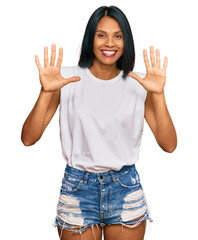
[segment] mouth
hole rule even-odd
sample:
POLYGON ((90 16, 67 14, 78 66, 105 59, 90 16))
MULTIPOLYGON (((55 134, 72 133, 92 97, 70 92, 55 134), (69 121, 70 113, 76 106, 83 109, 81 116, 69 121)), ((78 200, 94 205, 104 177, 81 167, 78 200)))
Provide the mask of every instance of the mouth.
POLYGON ((101 50, 102 54, 106 57, 114 57, 116 55, 117 51, 118 50, 101 50))

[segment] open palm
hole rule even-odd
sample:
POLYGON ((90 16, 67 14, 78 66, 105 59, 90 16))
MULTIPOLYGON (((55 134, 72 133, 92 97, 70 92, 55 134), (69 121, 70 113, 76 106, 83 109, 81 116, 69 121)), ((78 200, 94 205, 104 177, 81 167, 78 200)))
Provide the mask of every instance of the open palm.
POLYGON ((151 66, 148 59, 146 48, 143 52, 145 65, 147 73, 146 74, 145 78, 141 78, 136 74, 132 72, 128 74, 130 76, 138 81, 148 92, 157 93, 162 93, 165 85, 166 79, 166 71, 168 60, 167 56, 166 58, 165 56, 164 61, 163 68, 161 68, 160 56, 160 52, 157 48, 156 53, 156 58, 155 60, 154 52, 154 48, 152 45, 150 48, 150 56, 151 66))
POLYGON ((54 44, 52 44, 52 50, 50 64, 49 66, 48 57, 48 49, 46 46, 44 49, 44 68, 42 68, 41 64, 40 64, 38 56, 35 56, 35 60, 39 71, 40 80, 43 90, 43 91, 50 92, 58 90, 64 86, 65 85, 71 82, 78 81, 80 80, 80 77, 73 77, 66 79, 65 79, 61 76, 60 71, 61 66, 63 57, 63 48, 59 48, 59 54, 56 66, 53 65, 55 65, 56 51, 56 45, 54 44))

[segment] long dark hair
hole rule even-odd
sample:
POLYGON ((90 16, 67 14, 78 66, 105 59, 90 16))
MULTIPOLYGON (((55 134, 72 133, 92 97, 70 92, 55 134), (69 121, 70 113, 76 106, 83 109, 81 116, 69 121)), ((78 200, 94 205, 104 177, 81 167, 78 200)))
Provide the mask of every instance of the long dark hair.
POLYGON ((118 59, 117 64, 117 68, 123 70, 123 79, 127 76, 129 72, 133 70, 135 62, 135 54, 134 43, 131 28, 127 19, 125 15, 120 9, 115 6, 102 6, 97 9, 94 12, 91 16, 88 22, 86 27, 82 44, 80 56, 78 64, 81 67, 86 68, 84 67, 89 67, 93 64, 94 56, 93 49, 93 45, 95 34, 99 20, 104 16, 108 16, 114 18, 118 23, 123 33, 124 41, 124 48, 123 55, 118 59))

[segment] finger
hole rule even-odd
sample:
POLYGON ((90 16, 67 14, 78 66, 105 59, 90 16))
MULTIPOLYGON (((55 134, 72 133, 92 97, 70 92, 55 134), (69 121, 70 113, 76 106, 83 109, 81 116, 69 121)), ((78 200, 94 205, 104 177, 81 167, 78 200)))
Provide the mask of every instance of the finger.
POLYGON ((155 67, 155 59, 154 52, 154 48, 152 45, 150 48, 150 58, 152 67, 155 67))
POLYGON ((50 66, 54 66, 56 54, 56 45, 54 44, 52 44, 52 49, 51 47, 52 51, 51 49, 52 53, 51 51, 51 57, 50 66))
POLYGON ((79 76, 75 76, 67 79, 69 82, 78 81, 81 79, 79 76))
POLYGON ((48 49, 46 46, 44 49, 44 67, 48 67, 49 66, 48 59, 48 49))
POLYGON ((35 59, 35 61, 37 66, 39 70, 39 72, 42 68, 42 67, 39 60, 38 56, 36 54, 35 59))
POLYGON ((62 86, 61 87, 63 87, 63 86, 69 84, 67 83, 75 82, 80 80, 82 79, 78 76, 75 76, 70 78, 64 79, 63 77, 62 86))
POLYGON ((165 55, 163 67, 162 71, 166 71, 168 62, 168 57, 166 56, 165 55))
POLYGON ((150 64, 148 58, 147 51, 145 48, 143 51, 144 60, 146 68, 147 70, 150 66, 150 64))
POLYGON ((160 52, 159 49, 156 49, 156 63, 158 68, 160 68, 161 64, 160 56, 160 52))
POLYGON ((59 67, 60 68, 62 63, 63 55, 63 49, 61 46, 59 49, 59 54, 57 62, 57 67, 59 67))
POLYGON ((136 80, 142 85, 143 83, 143 79, 138 76, 138 75, 132 72, 131 71, 128 75, 136 80))

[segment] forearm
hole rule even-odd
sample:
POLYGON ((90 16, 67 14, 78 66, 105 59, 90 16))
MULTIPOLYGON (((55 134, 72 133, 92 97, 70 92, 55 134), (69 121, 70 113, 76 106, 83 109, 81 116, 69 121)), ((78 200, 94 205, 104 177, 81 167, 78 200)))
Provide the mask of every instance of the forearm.
POLYGON ((24 144, 24 145, 28 146, 33 144, 40 139, 41 135, 42 137, 44 123, 48 108, 50 104, 53 94, 53 92, 43 92, 41 88, 41 90, 39 96, 36 103, 34 107, 27 118, 23 126, 22 130, 21 139, 24 144))
POLYGON ((161 148, 165 151, 170 152, 174 151, 177 145, 177 138, 175 128, 174 126, 166 105, 164 92, 160 94, 152 93, 152 100, 154 108, 155 113, 156 125, 157 137, 157 141, 161 148))

